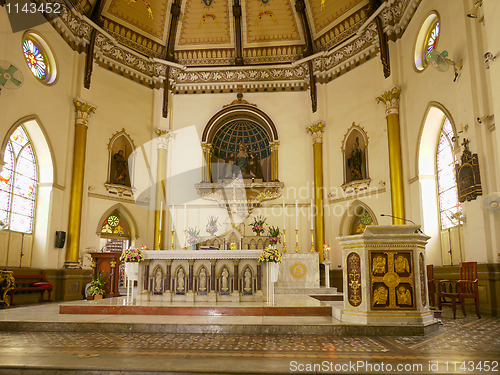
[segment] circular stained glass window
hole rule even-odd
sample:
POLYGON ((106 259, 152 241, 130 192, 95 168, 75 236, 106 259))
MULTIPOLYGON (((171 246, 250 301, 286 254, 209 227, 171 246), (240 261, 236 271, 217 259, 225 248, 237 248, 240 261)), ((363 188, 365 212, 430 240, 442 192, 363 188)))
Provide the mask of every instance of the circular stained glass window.
POLYGON ((437 44, 440 32, 440 23, 438 13, 433 12, 427 16, 420 29, 415 46, 414 61, 416 67, 418 71, 422 71, 429 65, 429 56, 430 52, 436 49, 437 44))
POLYGON ((54 83, 57 75, 57 70, 55 61, 50 49, 47 44, 41 36, 32 32, 26 32, 23 37, 23 41, 22 48, 25 60, 31 72, 37 79, 46 84, 50 84, 54 83))

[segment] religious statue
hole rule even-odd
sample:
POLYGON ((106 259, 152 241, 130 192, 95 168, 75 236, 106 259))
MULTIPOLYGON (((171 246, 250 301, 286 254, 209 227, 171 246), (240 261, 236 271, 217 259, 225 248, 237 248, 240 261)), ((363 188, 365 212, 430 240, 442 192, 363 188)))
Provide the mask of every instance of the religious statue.
POLYGON ((362 166, 363 156, 363 152, 359 146, 359 137, 356 137, 354 148, 352 149, 351 154, 348 158, 347 162, 350 172, 351 177, 350 181, 359 180, 363 180, 362 166))
POLYGON ((251 280, 251 271, 247 268, 244 273, 244 291, 246 292, 250 292, 252 291, 251 280))
POLYGON ((112 182, 117 184, 124 185, 129 185, 128 178, 128 163, 124 155, 124 150, 120 150, 113 155, 113 159, 115 164, 114 175, 114 179, 112 182))
POLYGON ((185 273, 183 269, 184 268, 180 268, 177 274, 177 292, 182 293, 185 291, 185 279, 184 281, 185 273))
POLYGON ((240 143, 239 146, 239 150, 236 156, 236 163, 237 165, 240 169, 243 176, 248 175, 249 165, 249 155, 248 155, 246 146, 242 143, 240 143))
POLYGON ((384 305, 388 304, 387 303, 388 295, 388 291, 385 287, 381 286, 374 290, 373 297, 373 304, 374 306, 379 304, 384 305))
POLYGON ((372 273, 375 274, 384 274, 385 272, 386 261, 385 257, 378 255, 380 256, 376 256, 373 260, 372 273))
POLYGON ((224 268, 221 275, 222 275, 222 282, 221 291, 223 292, 227 292, 229 288, 229 274, 227 268, 224 268))
POLYGON ((395 265, 395 269, 396 273, 409 273, 409 263, 407 258, 401 255, 400 255, 396 257, 394 265, 395 265))
POLYGON ((410 290, 403 286, 402 286, 398 288, 397 293, 397 304, 400 305, 407 305, 411 306, 412 304, 411 294, 410 290))
POLYGON ((249 169, 250 175, 254 178, 259 179, 263 179, 263 174, 262 167, 259 161, 254 153, 251 153, 250 156, 249 165, 249 169))
POLYGON ((154 279, 154 294, 162 294, 163 290, 162 284, 163 278, 162 271, 160 267, 157 267, 155 272, 154 279))
POLYGON ((235 156, 234 152, 230 152, 227 156, 225 160, 225 168, 224 172, 223 177, 227 179, 232 179, 234 174, 236 173, 235 162, 235 156))
POLYGON ((207 288, 206 287, 207 275, 205 267, 200 270, 199 279, 199 291, 204 292, 205 292, 207 288))

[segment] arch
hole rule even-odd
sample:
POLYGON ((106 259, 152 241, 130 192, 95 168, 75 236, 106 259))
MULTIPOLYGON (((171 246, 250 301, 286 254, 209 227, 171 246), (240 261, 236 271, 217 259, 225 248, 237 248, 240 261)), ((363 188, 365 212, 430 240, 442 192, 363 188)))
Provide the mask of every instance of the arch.
POLYGON ((153 269, 151 274, 152 278, 153 294, 163 294, 165 287, 164 283, 165 279, 165 271, 161 265, 157 264, 153 269))
POLYGON ((204 265, 202 263, 196 272, 196 283, 197 281, 196 291, 200 294, 204 295, 208 293, 210 286, 210 274, 208 268, 204 265), (204 274, 204 278, 202 274, 203 269, 205 271, 204 274))
POLYGON ((182 295, 186 294, 187 289, 188 287, 186 281, 187 275, 186 271, 182 265, 178 265, 176 269, 175 268, 174 276, 175 294, 179 294, 182 295), (180 273, 182 269, 183 274, 180 274, 180 273))
POLYGON ((107 184, 116 184, 131 187, 131 181, 128 172, 128 162, 129 158, 135 149, 135 145, 129 134, 123 129, 113 134, 108 143, 108 169, 107 184), (118 171, 123 169, 123 173, 121 175, 118 171))
POLYGON ((372 209, 368 205, 363 202, 359 200, 354 200, 345 212, 341 220, 339 230, 339 236, 347 236, 351 235, 351 226, 353 221, 357 216, 358 211, 358 207, 367 212, 371 217, 373 221, 374 225, 378 225, 378 221, 376 216, 372 209))
POLYGON ((254 278, 255 273, 251 266, 247 263, 242 269, 240 277, 241 283, 241 288, 243 295, 249 295, 253 294, 254 288, 254 278))
POLYGON ((121 203, 117 203, 104 212, 97 224, 96 233, 100 237, 102 224, 111 214, 111 213, 117 210, 123 217, 127 222, 130 232, 131 246, 133 246, 135 239, 139 238, 138 226, 133 216, 129 210, 121 203))
POLYGON ((368 165, 368 137, 365 131, 361 126, 357 125, 353 122, 351 126, 346 133, 343 140, 342 145, 344 180, 344 185, 357 181, 369 180, 368 165), (359 150, 357 156, 359 163, 359 168, 349 168, 349 162, 354 155, 354 150, 359 150), (357 169, 357 177, 353 173, 353 169, 357 169))

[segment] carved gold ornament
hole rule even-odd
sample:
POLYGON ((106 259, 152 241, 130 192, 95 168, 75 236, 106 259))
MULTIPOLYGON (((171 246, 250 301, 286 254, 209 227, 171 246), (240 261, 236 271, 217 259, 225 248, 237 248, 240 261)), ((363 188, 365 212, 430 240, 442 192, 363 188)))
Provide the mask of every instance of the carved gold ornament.
POLYGON ((302 278, 306 275, 307 271, 306 266, 302 263, 296 263, 292 265, 290 269, 292 276, 297 279, 301 279, 302 278))

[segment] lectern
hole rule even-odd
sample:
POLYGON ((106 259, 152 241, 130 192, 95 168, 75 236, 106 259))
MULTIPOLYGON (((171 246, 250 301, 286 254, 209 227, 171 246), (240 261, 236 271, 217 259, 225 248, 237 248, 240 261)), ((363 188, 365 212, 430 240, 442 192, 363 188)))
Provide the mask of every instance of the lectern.
POLYGON ((379 326, 409 325, 424 326, 434 323, 433 315, 429 308, 426 277, 425 254, 425 245, 430 237, 420 232, 420 226, 395 225, 393 226, 367 226, 363 234, 337 238, 342 247, 344 306, 342 321, 360 324, 371 324, 379 326))

